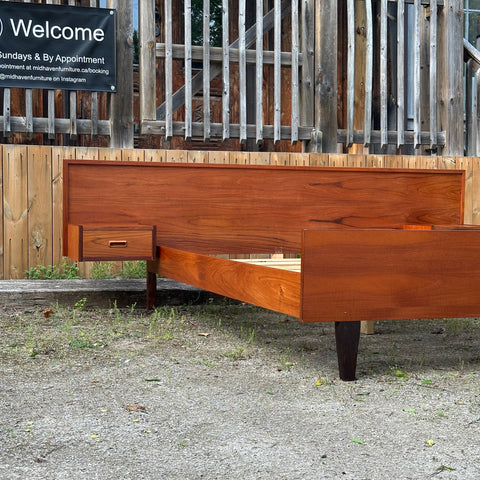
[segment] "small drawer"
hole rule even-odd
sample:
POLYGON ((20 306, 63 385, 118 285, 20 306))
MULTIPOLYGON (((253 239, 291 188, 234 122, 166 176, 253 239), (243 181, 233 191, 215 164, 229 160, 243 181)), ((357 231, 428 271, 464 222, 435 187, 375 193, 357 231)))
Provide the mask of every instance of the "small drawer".
POLYGON ((68 256, 73 259, 79 261, 136 260, 153 260, 155 256, 156 247, 155 249, 156 231, 155 226, 102 226, 68 225, 68 256))

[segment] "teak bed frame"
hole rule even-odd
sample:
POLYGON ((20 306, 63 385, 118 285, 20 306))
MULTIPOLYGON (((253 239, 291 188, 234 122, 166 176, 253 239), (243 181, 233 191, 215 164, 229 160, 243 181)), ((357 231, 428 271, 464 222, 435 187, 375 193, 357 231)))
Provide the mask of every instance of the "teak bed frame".
POLYGON ((74 160, 64 160, 64 254, 78 261, 147 259, 147 307, 155 306, 156 275, 161 275, 225 296, 297 317, 303 322, 334 321, 340 377, 344 380, 354 380, 361 320, 377 320, 480 316, 480 229, 463 225, 464 172, 455 170, 427 170, 186 164, 74 160), (218 256, 228 254, 280 254, 297 253, 302 259, 258 260, 232 260, 218 256))

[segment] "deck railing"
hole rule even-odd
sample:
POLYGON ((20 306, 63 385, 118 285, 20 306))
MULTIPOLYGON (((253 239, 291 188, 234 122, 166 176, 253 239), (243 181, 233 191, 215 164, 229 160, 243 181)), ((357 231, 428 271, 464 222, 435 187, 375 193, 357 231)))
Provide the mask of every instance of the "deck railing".
POLYGON ((460 154, 459 140, 463 135, 454 122, 454 111, 458 114, 462 107, 461 41, 462 37, 462 0, 332 0, 328 2, 316 0, 255 1, 204 0, 202 4, 202 29, 199 44, 192 44, 192 0, 177 2, 170 0, 140 0, 141 83, 140 87, 142 132, 165 135, 167 139, 173 136, 229 139, 234 137, 243 142, 252 137, 258 145, 263 139, 305 141, 307 150, 337 151, 358 143, 377 151, 423 153, 429 151, 450 154, 460 154), (213 120, 211 91, 215 78, 221 87, 221 120, 213 120), (220 46, 213 46, 211 30, 216 21, 215 31, 222 31, 220 46), (212 17, 210 10, 220 4, 221 20, 212 17), (155 35, 155 6, 162 11, 155 35))
MULTIPOLYGON (((206 145, 211 138, 221 141, 232 139, 257 147, 267 141, 277 144, 282 140, 304 143, 305 151, 344 152, 357 143, 356 151, 391 153, 462 155, 464 151, 464 127, 457 119, 464 113, 462 0, 258 0, 250 2, 239 0, 139 0, 140 74, 140 129, 141 133, 198 140, 206 145)), ((116 8, 118 20, 117 94, 80 93, 75 92, 3 89, 0 125, 5 140, 18 131, 28 137, 41 132, 50 143, 58 133, 67 135, 67 142, 79 135, 104 136, 110 146, 133 147, 133 11, 132 0, 106 0, 106 8, 116 8)), ((70 5, 99 6, 99 0, 67 0, 70 5)), ((64 3, 60 0, 43 0, 45 4, 64 3)))
POLYGON ((266 11, 264 2, 251 3, 241 0, 235 6, 235 16, 231 11, 232 2, 226 0, 216 2, 221 8, 221 19, 216 27, 222 31, 216 47, 212 41, 211 26, 213 21, 208 0, 202 3, 203 26, 200 45, 194 45, 192 31, 193 12, 191 0, 185 0, 179 13, 184 18, 181 26, 172 16, 173 0, 165 0, 163 7, 165 19, 160 38, 155 37, 155 4, 153 0, 140 0, 140 39, 141 51, 140 74, 140 108, 143 133, 165 134, 167 140, 173 136, 182 136, 188 140, 194 137, 202 137, 206 141, 213 137, 224 139, 237 138, 242 143, 249 139, 255 139, 257 143, 270 138, 277 144, 281 139, 289 139, 293 143, 311 138, 312 126, 300 121, 300 93, 299 89, 302 60, 299 43, 300 13, 298 0, 286 1, 274 0, 274 7, 266 11), (212 80, 221 77, 221 120, 213 122, 211 104, 212 80), (157 59, 161 63, 162 77, 156 85, 157 59), (192 99, 202 97, 201 108, 195 109, 192 99), (154 104, 157 97, 160 105, 154 104), (250 105, 255 105, 253 114, 250 105), (271 90, 266 83, 273 85, 271 90))
POLYGON ((347 24, 346 127, 339 130, 338 140, 350 146, 354 143, 361 143, 366 146, 374 143, 383 148, 390 144, 400 147, 410 145, 417 149, 423 145, 432 150, 445 145, 445 131, 439 131, 438 118, 438 66, 440 59, 438 48, 438 9, 443 10, 443 1, 431 0, 381 0, 377 2, 347 0, 347 24), (355 109, 363 111, 363 117, 355 109))

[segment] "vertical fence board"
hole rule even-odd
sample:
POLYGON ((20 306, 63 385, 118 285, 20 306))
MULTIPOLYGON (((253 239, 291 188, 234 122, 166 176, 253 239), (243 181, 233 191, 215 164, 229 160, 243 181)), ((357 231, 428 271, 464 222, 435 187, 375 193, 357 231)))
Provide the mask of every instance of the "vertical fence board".
POLYGON ((222 76, 223 80, 222 101, 222 138, 225 142, 230 136, 230 68, 229 64, 230 60, 229 51, 229 12, 228 8, 229 0, 223 0, 222 25, 222 51, 223 55, 222 62, 222 76))
POLYGON ((385 166, 384 157, 379 155, 366 155, 365 162, 365 166, 371 168, 382 168, 385 166))
POLYGON ((185 61, 184 65, 185 77, 185 140, 190 140, 192 136, 192 90, 191 86, 192 76, 192 57, 191 14, 192 16, 191 0, 184 0, 184 41, 185 61))
POLYGON ((26 89, 25 92, 25 127, 27 138, 33 138, 33 106, 32 89, 26 89))
POLYGON ((166 161, 165 156, 165 152, 164 150, 152 149, 146 149, 145 152, 145 161, 150 162, 164 162, 166 161))
MULTIPOLYGON (((302 32, 301 39, 302 63, 301 76, 301 86, 300 97, 301 95, 300 120, 302 125, 314 125, 315 97, 314 85, 315 55, 315 0, 302 0, 301 17, 301 28, 302 32)), ((313 150, 317 147, 311 140, 303 146, 309 151, 313 150)))
POLYGON ((414 78, 413 82, 414 110, 414 148, 418 148, 420 145, 421 119, 421 101, 420 97, 421 93, 421 46, 421 9, 420 0, 414 0, 414 33, 413 37, 414 51, 414 73, 413 71, 414 78))
POLYGON ((165 152, 165 160, 166 162, 179 163, 187 163, 188 161, 188 152, 181 150, 168 150, 166 151, 165 152))
POLYGON ((473 165, 474 161, 479 159, 474 159, 466 157, 459 157, 457 160, 457 164, 458 168, 465 171, 465 186, 464 209, 464 223, 471 224, 474 222, 473 204, 474 186, 474 170, 473 165))
POLYGON ((3 102, 3 124, 2 128, 4 137, 9 137, 11 130, 11 92, 10 88, 5 88, 3 94, 4 97, 3 102))
POLYGON ((380 19, 380 117, 381 139, 381 147, 384 148, 388 143, 388 113, 387 109, 388 93, 387 86, 388 88, 387 71, 387 54, 388 56, 387 45, 388 42, 387 33, 388 18, 387 13, 387 0, 381 0, 380 19))
POLYGON ((239 140, 241 144, 247 141, 247 105, 246 98, 247 94, 246 77, 246 40, 245 35, 246 23, 246 4, 245 0, 239 0, 238 32, 239 46, 239 105, 239 117, 240 131, 239 140))
POLYGON ((404 0, 398 0, 397 5, 397 130, 398 134, 397 141, 397 147, 401 147, 404 143, 405 121, 405 63, 404 59, 405 55, 405 9, 404 0))
POLYGON ((63 208, 63 160, 75 158, 75 147, 53 147, 51 155, 52 163, 52 182, 51 180, 52 189, 52 265, 58 264, 62 261, 63 255, 62 248, 63 226, 63 220, 62 216, 63 208))
POLYGON ((139 0, 139 42, 142 47, 140 50, 140 68, 139 72, 140 90, 139 100, 140 120, 153 120, 156 118, 155 103, 151 100, 156 98, 156 73, 155 49, 154 0, 139 0))
POLYGON ((226 164, 229 163, 229 152, 225 151, 212 151, 208 153, 208 163, 226 164))
POLYGON ((365 95, 364 118, 364 146, 368 147, 371 140, 372 106, 373 80, 373 28, 372 5, 372 0, 365 0, 366 43, 365 76, 365 95))
POLYGON ((229 162, 227 163, 241 165, 246 165, 250 164, 250 154, 249 152, 241 151, 237 151, 233 152, 229 152, 229 162))
POLYGON ((430 72, 430 83, 429 87, 430 101, 430 148, 432 149, 436 147, 437 141, 437 129, 438 131, 437 122, 437 0, 430 0, 430 60, 429 64, 430 72))
MULTIPOLYGON (((47 95, 47 136, 50 141, 55 138, 55 90, 48 90, 47 95)), ((51 4, 54 2, 51 0, 46 0, 46 4, 51 4)))
POLYGON ((172 102, 173 86, 172 80, 173 72, 172 34, 173 36, 172 27, 172 0, 165 0, 165 13, 166 17, 165 28, 165 103, 166 107, 165 128, 165 136, 166 140, 170 140, 173 134, 173 128, 172 124, 173 118, 173 106, 172 102))
POLYGON ((354 110, 355 88, 355 15, 354 0, 347 0, 347 124, 346 147, 350 147, 353 143, 354 110))
POLYGON ((208 142, 211 135, 211 117, 210 94, 210 0, 204 0, 203 3, 203 111, 204 133, 204 141, 208 142))
POLYGON ((291 117, 291 143, 296 144, 298 140, 299 112, 299 73, 298 69, 299 61, 299 35, 298 12, 298 0, 292 0, 292 45, 291 49, 292 55, 291 78, 291 93, 292 99, 291 110, 292 108, 291 117))
POLYGON ((27 176, 27 146, 5 146, 3 158, 4 198, 4 229, 5 269, 4 278, 11 279, 24 278, 28 265, 28 199, 27 176))
POLYGON ((250 163, 253 165, 266 165, 270 164, 270 155, 266 152, 250 152, 249 159, 250 157, 250 163))
POLYGON ((92 92, 91 95, 91 133, 92 139, 96 139, 98 136, 98 128, 99 124, 98 122, 99 118, 98 105, 98 92, 92 92))
POLYGON ((77 131, 77 97, 76 92, 69 92, 69 108, 70 116, 69 114, 70 122, 70 139, 75 140, 77 137, 78 132, 77 131))
POLYGON ((257 0, 256 5, 256 85, 256 143, 261 144, 263 140, 263 0, 257 0))
POLYGON ((142 162, 145 160, 144 157, 144 150, 140 149, 135 149, 131 148, 133 149, 122 149, 121 152, 122 158, 121 156, 122 161, 133 161, 142 162))
POLYGON ((480 224, 480 159, 470 157, 469 159, 472 163, 472 197, 471 201, 472 209, 472 224, 480 224))
POLYGON ((208 152, 204 151, 189 151, 188 154, 188 162, 191 163, 208 163, 208 152))
POLYGON ((475 144, 473 122, 473 112, 475 111, 474 96, 474 85, 473 78, 474 74, 473 61, 471 58, 466 64, 465 93, 465 102, 467 107, 465 113, 466 135, 466 154, 470 156, 474 154, 474 148, 475 144))
POLYGON ((274 0, 275 11, 274 28, 274 144, 279 144, 281 137, 281 62, 281 0, 274 0))
POLYGON ((48 147, 30 146, 27 149, 28 187, 28 268, 35 267, 39 265, 52 265, 53 261, 52 243, 53 229, 52 206, 52 149, 48 147))
POLYGON ((474 146, 472 154, 478 156, 480 155, 480 68, 475 73, 474 80, 475 78, 474 87, 474 103, 472 115, 472 137, 474 142, 474 146))

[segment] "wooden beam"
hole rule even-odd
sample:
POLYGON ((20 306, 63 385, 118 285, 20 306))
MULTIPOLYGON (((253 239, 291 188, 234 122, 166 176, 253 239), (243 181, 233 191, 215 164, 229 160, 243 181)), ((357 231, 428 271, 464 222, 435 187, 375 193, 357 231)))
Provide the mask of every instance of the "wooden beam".
POLYGON ((110 117, 112 124, 112 128, 110 140, 110 147, 119 148, 133 148, 134 119, 133 108, 133 13, 132 0, 107 0, 107 8, 116 9, 117 17, 116 50, 117 82, 117 86, 116 93, 110 94, 110 117))
POLYGON ((316 20, 316 38, 315 93, 315 129, 323 133, 322 146, 324 152, 335 153, 337 149, 337 112, 338 108, 337 101, 337 48, 338 44, 337 19, 338 0, 332 0, 327 2, 323 1, 315 8, 316 20))
MULTIPOLYGON (((302 68, 301 71, 300 106, 300 124, 313 126, 315 121, 315 83, 314 79, 315 71, 315 0, 302 0, 301 3, 301 61, 302 68)), ((319 153, 320 145, 309 138, 303 144, 303 150, 319 153)))
POLYGON ((463 71, 463 50, 464 46, 460 40, 463 36, 463 0, 445 0, 443 9, 439 11, 438 48, 439 62, 438 76, 443 79, 439 102, 440 124, 439 129, 446 131, 446 141, 442 153, 446 156, 462 156, 464 152, 463 121, 459 121, 459 112, 463 112, 463 76, 458 73, 463 71))
POLYGON ((154 21, 155 15, 153 0, 139 0, 139 32, 140 54, 140 67, 139 71, 140 85, 140 118, 153 120, 156 118, 155 107, 156 90, 155 37, 155 25, 154 21))

